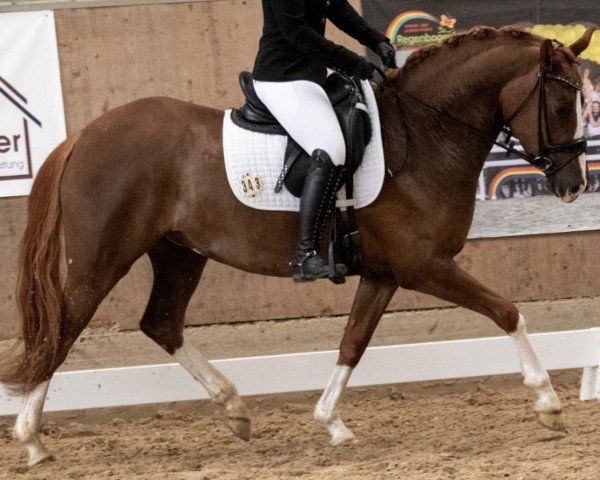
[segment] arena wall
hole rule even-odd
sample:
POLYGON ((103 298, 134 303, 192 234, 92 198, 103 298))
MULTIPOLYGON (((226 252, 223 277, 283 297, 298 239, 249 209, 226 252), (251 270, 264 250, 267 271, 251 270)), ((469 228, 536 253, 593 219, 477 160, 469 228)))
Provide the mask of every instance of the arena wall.
MULTIPOLYGON (((55 11, 67 125, 69 132, 76 132, 97 116, 111 108, 143 96, 166 95, 218 108, 226 108, 240 104, 242 98, 236 81, 239 70, 251 68, 260 33, 261 11, 259 0, 225 0, 221 1, 100 8, 69 9, 55 11)), ((600 288, 595 279, 594 245, 600 240, 600 232, 478 240, 470 241, 460 257, 460 263, 480 280, 513 300, 552 299, 600 295, 600 288)), ((348 313, 357 279, 340 288, 327 283, 291 287, 291 280, 266 278, 243 273, 222 265, 210 263, 188 312, 188 324, 199 324, 317 316, 348 313)), ((18 314, 14 301, 17 249, 26 221, 26 198, 0 199, 0 269, 2 273, 0 287, 1 339, 14 335, 18 328, 18 314)), ((133 267, 130 273, 107 298, 97 313, 94 324, 124 329, 135 328, 147 301, 151 279, 149 263, 145 257, 133 267)), ((398 293, 391 306, 392 310, 437 307, 445 305, 434 298, 403 291, 398 293)), ((330 26, 330 37, 358 51, 364 50, 358 45, 330 26)), ((354 7, 359 8, 361 2, 353 0, 354 7)))

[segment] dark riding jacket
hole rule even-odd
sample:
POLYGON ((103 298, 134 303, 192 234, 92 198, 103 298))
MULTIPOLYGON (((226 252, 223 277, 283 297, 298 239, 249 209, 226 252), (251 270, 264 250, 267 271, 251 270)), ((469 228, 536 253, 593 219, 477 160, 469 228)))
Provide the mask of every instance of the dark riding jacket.
POLYGON ((373 50, 380 42, 388 40, 385 35, 370 27, 346 0, 262 0, 264 19, 263 35, 260 40, 259 49, 253 72, 253 79, 263 81, 278 81, 309 80, 322 85, 326 77, 326 67, 333 68, 352 73, 361 61, 359 56, 351 51, 324 38, 326 22, 328 18, 340 29, 373 50))

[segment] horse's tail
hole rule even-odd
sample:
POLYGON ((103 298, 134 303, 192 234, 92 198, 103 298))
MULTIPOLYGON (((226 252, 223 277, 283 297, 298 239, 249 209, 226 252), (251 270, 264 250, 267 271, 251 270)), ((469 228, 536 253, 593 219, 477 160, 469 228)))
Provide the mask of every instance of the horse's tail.
POLYGON ((55 368, 55 358, 60 346, 63 303, 60 273, 61 245, 61 219, 60 186, 64 170, 79 134, 70 137, 60 144, 49 156, 39 171, 32 188, 29 200, 27 225, 20 246, 17 300, 22 319, 22 340, 14 347, 21 347, 18 352, 13 348, 0 363, 0 383, 5 384, 15 395, 29 392, 39 383, 50 378, 55 368))

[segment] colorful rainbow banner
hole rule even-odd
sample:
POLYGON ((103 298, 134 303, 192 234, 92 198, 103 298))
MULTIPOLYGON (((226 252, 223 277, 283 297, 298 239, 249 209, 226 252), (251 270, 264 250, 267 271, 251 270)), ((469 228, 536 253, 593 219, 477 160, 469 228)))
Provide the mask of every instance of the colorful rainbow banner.
POLYGON ((400 47, 417 45, 443 41, 454 33, 456 19, 443 14, 438 18, 425 11, 417 10, 411 10, 397 15, 389 25, 386 31, 386 34, 392 43, 400 47))
MULTIPOLYGON (((516 179, 529 179, 538 178, 545 179, 545 177, 541 171, 534 167, 516 167, 508 168, 499 172, 492 180, 489 185, 488 192, 488 198, 497 198, 502 184, 509 180, 516 179)), ((600 173, 600 162, 588 162, 588 168, 591 173, 600 173)))
POLYGON ((408 22, 412 20, 426 20, 438 24, 440 20, 425 11, 413 10, 410 11, 404 12, 396 16, 389 26, 386 32, 386 36, 390 39, 395 39, 403 26, 408 22))
POLYGON ((493 178, 489 185, 488 192, 488 198, 497 198, 500 188, 505 181, 513 179, 523 179, 536 178, 538 177, 544 179, 545 177, 541 171, 534 167, 512 167, 501 171, 493 178))

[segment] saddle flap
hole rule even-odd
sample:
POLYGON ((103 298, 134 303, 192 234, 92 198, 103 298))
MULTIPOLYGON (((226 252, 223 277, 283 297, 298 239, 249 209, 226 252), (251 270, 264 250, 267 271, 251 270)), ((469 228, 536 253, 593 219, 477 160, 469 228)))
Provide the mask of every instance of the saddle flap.
POLYGON ((346 166, 351 175, 355 173, 362 161, 365 150, 371 139, 372 127, 368 111, 364 101, 364 94, 359 80, 347 77, 335 73, 328 76, 325 86, 325 90, 328 95, 333 107, 344 136, 346 148, 346 166))
POLYGON ((327 77, 324 87, 324 89, 331 103, 334 107, 341 102, 345 100, 355 92, 355 87, 349 80, 336 72, 334 72, 327 77))

